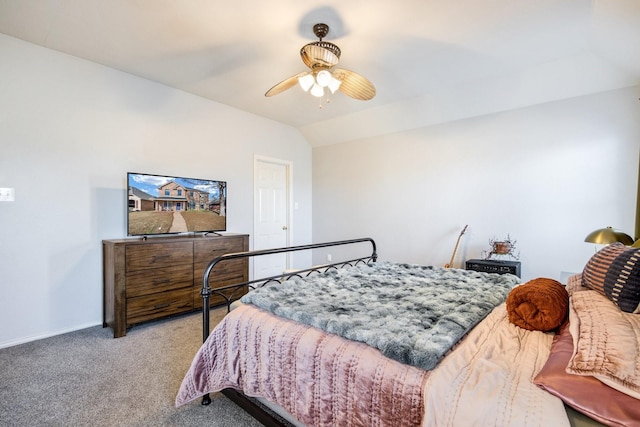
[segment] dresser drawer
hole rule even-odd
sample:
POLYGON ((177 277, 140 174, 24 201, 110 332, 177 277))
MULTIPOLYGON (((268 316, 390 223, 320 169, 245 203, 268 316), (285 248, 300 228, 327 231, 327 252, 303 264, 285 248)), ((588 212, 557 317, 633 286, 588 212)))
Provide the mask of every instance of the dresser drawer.
POLYGON ((176 242, 174 243, 155 243, 140 245, 131 245, 126 248, 126 272, 155 268, 184 264, 192 265, 193 261, 193 242, 176 242))
MULTIPOLYGON (((214 289, 224 286, 238 284, 248 280, 247 271, 248 262, 247 259, 236 259, 234 260, 226 260, 219 263, 214 267, 209 276, 209 286, 214 289)), ((202 299, 200 293, 202 289, 204 272, 208 264, 194 265, 194 308, 202 308, 202 299)), ((214 306, 225 302, 222 297, 212 294, 210 298, 210 305, 214 306)), ((243 291, 238 290, 231 295, 231 291, 225 294, 232 297, 236 299, 248 291, 246 287, 243 291)))
POLYGON ((193 309, 193 291, 190 287, 177 290, 154 294, 133 298, 128 298, 126 302, 127 322, 129 325, 157 318, 190 311, 193 309))
POLYGON ((205 266, 215 258, 225 254, 236 252, 242 252, 246 250, 243 243, 243 239, 237 238, 226 238, 222 238, 196 241, 194 243, 194 263, 199 264, 203 263, 205 266))
MULTIPOLYGON (((214 287, 218 287, 236 283, 247 280, 245 274, 247 270, 248 262, 246 259, 234 259, 232 260, 224 260, 215 265, 209 276, 209 286, 214 287)), ((204 275, 208 263, 194 264, 194 282, 196 287, 201 288, 203 283, 204 275)))
POLYGON ((191 263, 186 263, 183 265, 153 269, 139 270, 127 273, 126 280, 126 297, 130 298, 187 287, 193 287, 193 269, 191 263))

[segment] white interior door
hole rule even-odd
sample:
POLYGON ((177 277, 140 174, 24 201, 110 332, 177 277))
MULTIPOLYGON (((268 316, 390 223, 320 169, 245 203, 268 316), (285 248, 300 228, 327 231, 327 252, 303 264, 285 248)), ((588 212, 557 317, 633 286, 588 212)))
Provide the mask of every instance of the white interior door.
MULTIPOLYGON (((290 237, 290 182, 291 166, 290 162, 256 156, 254 164, 255 176, 254 195, 254 250, 284 247, 289 245, 290 237)), ((281 274, 288 268, 288 256, 284 254, 275 254, 273 255, 254 257, 254 278, 266 277, 281 274)))

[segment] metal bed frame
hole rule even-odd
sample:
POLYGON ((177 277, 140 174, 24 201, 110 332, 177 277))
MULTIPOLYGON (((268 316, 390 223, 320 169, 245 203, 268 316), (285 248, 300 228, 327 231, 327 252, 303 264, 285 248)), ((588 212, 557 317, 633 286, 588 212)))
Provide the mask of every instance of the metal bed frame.
MULTIPOLYGON (((209 313, 210 309, 209 299, 211 295, 219 295, 225 300, 228 313, 231 309, 231 304, 241 296, 247 288, 252 289, 274 283, 281 283, 293 277, 306 277, 311 274, 325 272, 332 269, 371 263, 377 261, 376 243, 370 238, 357 239, 315 244, 233 253, 223 255, 212 260, 205 271, 201 293, 203 300, 203 342, 208 338, 210 329, 209 313), (291 252, 360 243, 371 242, 372 250, 370 255, 345 261, 321 265, 274 276, 222 287, 212 290, 209 286, 209 277, 212 270, 217 264, 232 259, 246 259, 258 256, 291 252)), ((268 427, 293 427, 290 423, 278 414, 255 399, 247 396, 237 390, 229 388, 220 392, 231 400, 259 422, 268 427)), ((572 425, 597 426, 603 425, 565 405, 568 417, 572 425)), ((201 405, 207 405, 211 403, 211 399, 208 394, 202 397, 201 405)))
MULTIPOLYGON (((231 253, 217 257, 210 262, 205 270, 203 277, 203 285, 200 293, 203 299, 202 317, 203 321, 203 343, 207 339, 210 333, 210 297, 214 294, 223 298, 227 307, 227 312, 231 311, 231 304, 242 296, 248 290, 276 283, 281 283, 294 277, 307 277, 312 274, 319 274, 331 270, 363 264, 369 264, 377 261, 376 243, 372 238, 355 239, 305 245, 231 253), (372 250, 369 255, 344 261, 320 265, 309 268, 292 271, 269 277, 251 280, 244 282, 220 287, 213 289, 209 286, 209 279, 211 272, 215 266, 228 260, 247 259, 260 256, 293 252, 361 243, 371 243, 372 250)), ((242 392, 232 389, 225 389, 221 392, 261 423, 266 426, 280 427, 289 425, 286 421, 255 400, 246 396, 242 392)), ((202 398, 201 405, 208 405, 212 402, 208 393, 202 398)))

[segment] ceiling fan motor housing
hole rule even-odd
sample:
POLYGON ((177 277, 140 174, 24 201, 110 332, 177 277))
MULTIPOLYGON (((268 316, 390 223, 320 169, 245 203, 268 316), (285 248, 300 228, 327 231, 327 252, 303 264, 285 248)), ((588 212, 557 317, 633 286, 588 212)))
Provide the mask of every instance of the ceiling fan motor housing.
POLYGON ((315 68, 319 66, 329 68, 338 64, 341 53, 339 47, 332 43, 323 41, 318 41, 316 42, 312 42, 305 45, 301 48, 300 54, 303 62, 310 68, 315 68))

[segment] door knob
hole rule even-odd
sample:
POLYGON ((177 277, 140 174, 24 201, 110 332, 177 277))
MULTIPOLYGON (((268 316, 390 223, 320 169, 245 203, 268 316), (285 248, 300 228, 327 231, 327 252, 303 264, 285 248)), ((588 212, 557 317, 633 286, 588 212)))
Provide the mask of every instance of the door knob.
POLYGON ((283 230, 287 230, 288 229, 287 226, 283 226, 282 229, 283 230))

